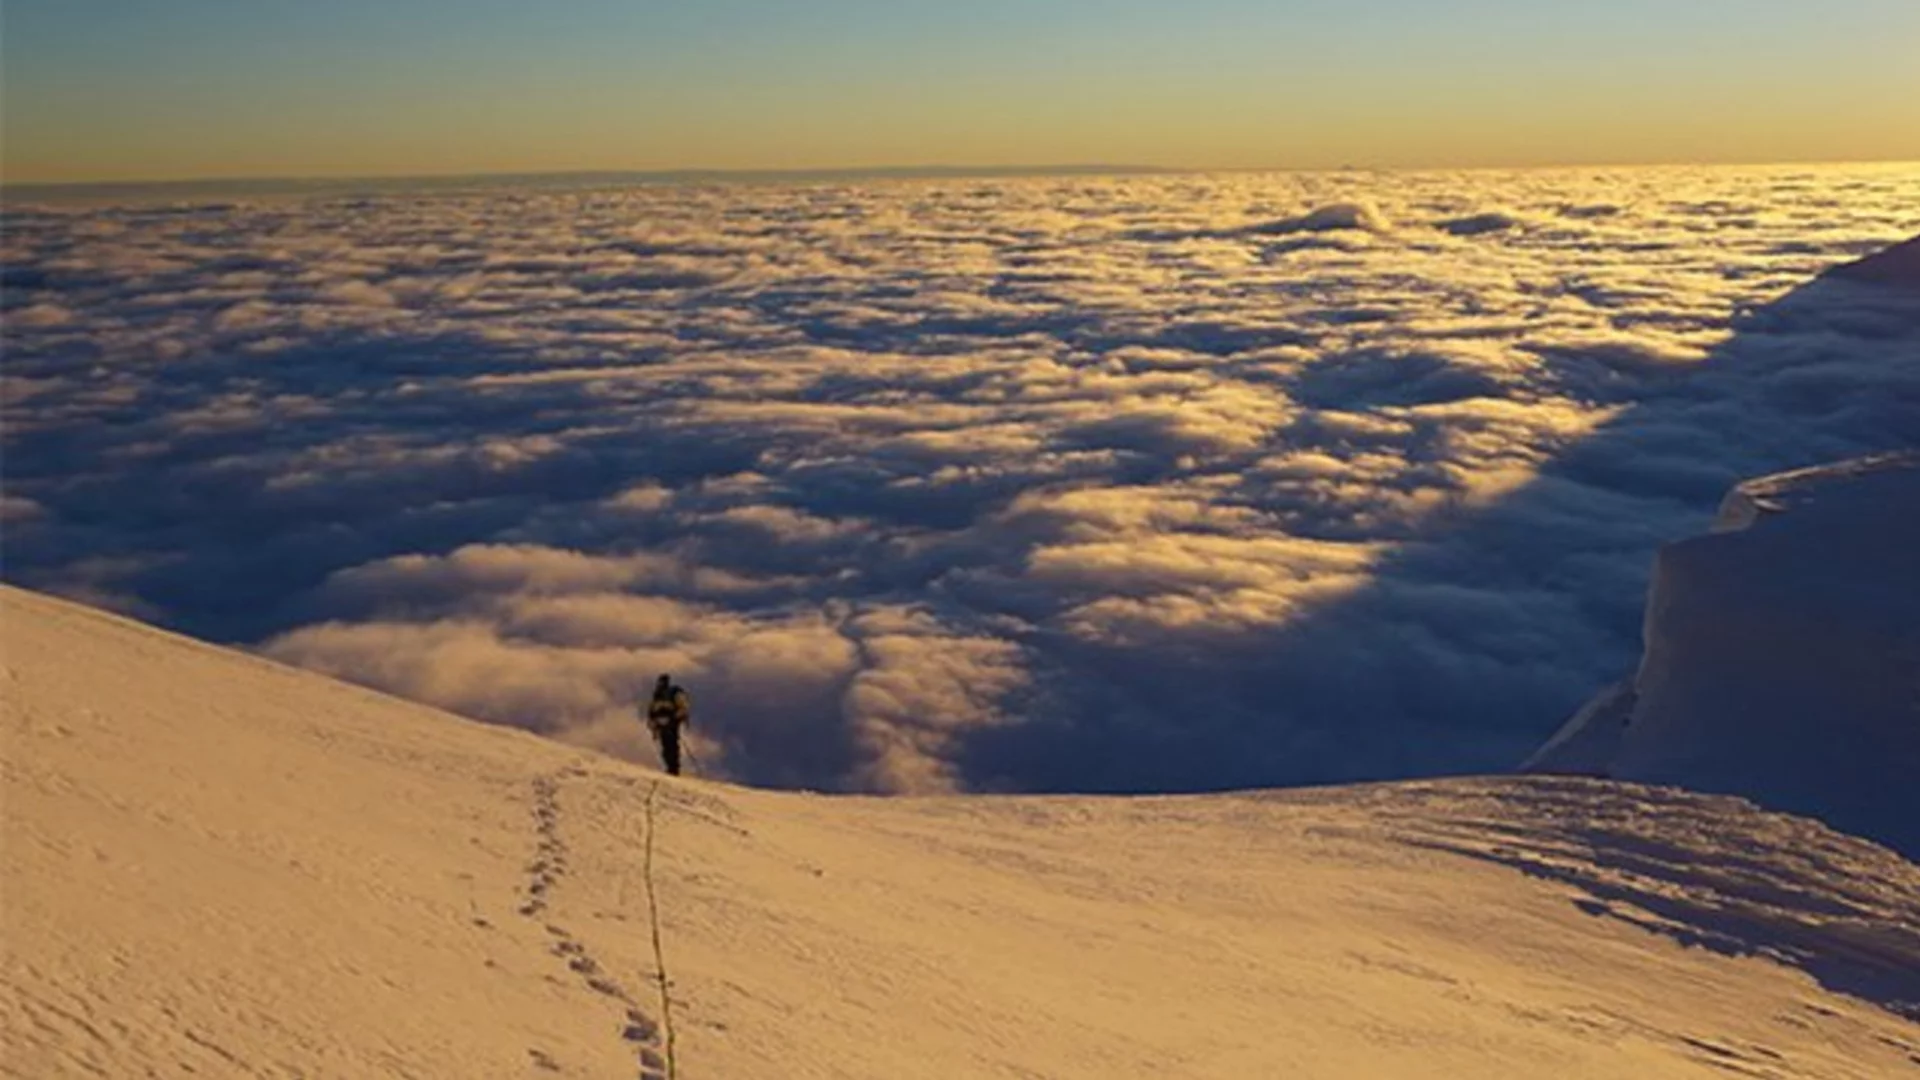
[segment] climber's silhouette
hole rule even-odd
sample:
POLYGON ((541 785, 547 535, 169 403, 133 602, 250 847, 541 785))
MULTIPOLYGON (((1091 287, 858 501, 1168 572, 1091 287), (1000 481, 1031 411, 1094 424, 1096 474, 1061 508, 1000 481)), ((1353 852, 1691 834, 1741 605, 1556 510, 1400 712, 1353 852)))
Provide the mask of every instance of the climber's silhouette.
POLYGON ((690 697, 684 688, 673 684, 670 675, 664 673, 659 676, 646 711, 647 722, 659 745, 664 766, 670 775, 680 775, 680 728, 690 723, 690 697))

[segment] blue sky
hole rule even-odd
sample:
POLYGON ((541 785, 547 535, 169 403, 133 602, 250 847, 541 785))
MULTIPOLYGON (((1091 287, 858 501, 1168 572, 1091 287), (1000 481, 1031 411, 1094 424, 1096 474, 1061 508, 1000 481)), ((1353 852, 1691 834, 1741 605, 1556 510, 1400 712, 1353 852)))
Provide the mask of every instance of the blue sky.
POLYGON ((1402 0, 1249 0, 884 3, 873 0, 705 0, 701 2, 340 0, 328 5, 269 0, 9 0, 4 17, 6 177, 9 181, 692 167, 773 168, 878 165, 1122 162, 1223 167, 1920 158, 1920 6, 1909 0, 1706 0, 1585 4, 1468 0, 1443 5, 1402 0))

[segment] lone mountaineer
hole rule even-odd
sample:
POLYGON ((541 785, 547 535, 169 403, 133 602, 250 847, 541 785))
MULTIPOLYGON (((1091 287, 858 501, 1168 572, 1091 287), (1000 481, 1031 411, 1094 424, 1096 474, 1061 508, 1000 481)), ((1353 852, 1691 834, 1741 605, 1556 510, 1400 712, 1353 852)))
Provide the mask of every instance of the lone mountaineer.
POLYGON ((685 689, 672 683, 670 675, 662 673, 658 678, 646 712, 647 722, 659 745, 664 766, 670 775, 680 775, 680 732, 682 727, 690 723, 690 697, 685 689))

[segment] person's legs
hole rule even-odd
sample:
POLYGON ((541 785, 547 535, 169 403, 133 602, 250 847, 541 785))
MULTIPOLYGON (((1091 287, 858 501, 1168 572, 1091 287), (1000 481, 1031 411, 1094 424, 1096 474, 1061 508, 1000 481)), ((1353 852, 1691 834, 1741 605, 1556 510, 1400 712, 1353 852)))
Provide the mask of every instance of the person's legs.
POLYGON ((661 745, 663 762, 668 773, 676 776, 680 774, 679 726, 675 724, 667 724, 661 730, 661 745))

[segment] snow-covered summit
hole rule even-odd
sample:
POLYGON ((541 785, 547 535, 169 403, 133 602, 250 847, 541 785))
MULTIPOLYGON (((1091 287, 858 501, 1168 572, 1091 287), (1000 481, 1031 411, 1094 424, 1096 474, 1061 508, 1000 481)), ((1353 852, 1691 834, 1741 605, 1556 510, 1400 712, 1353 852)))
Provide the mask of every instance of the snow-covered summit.
POLYGON ((1920 868, 1874 845, 1732 799, 1576 778, 1518 777, 1178 798, 824 798, 679 779, 170 635, 61 601, 0 588, 0 826, 0 1076, 661 1077, 1559 1077, 1887 1077, 1920 1067, 1920 868))
POLYGON ((1534 771, 1581 772, 1740 794, 1772 807, 1806 813, 1914 855, 1920 851, 1920 570, 1920 455, 1900 454, 1787 473, 1740 484, 1724 501, 1712 532, 1667 546, 1658 554, 1647 607, 1644 657, 1636 677, 1603 693, 1527 764, 1534 771))

